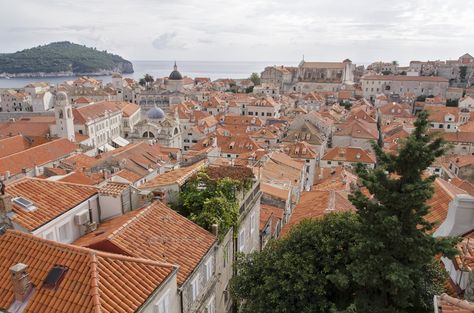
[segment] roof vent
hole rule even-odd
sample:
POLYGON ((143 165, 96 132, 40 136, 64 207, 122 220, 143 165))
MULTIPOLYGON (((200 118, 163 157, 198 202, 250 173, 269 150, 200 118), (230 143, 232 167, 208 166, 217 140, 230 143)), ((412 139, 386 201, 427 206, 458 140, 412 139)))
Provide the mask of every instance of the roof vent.
POLYGON ((30 212, 34 211, 37 207, 32 202, 25 198, 21 197, 17 197, 12 199, 13 203, 19 206, 28 212, 30 212))
POLYGON ((59 265, 55 265, 49 272, 43 282, 43 287, 52 289, 56 289, 64 278, 65 275, 68 270, 68 267, 59 265))

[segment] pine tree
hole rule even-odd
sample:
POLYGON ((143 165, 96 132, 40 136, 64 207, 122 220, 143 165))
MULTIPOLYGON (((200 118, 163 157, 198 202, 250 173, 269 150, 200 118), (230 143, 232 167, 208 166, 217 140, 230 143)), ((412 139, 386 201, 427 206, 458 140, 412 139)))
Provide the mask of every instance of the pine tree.
POLYGON ((431 275, 435 255, 442 254, 452 256, 454 252, 453 246, 455 240, 444 238, 434 238, 430 233, 434 225, 424 220, 429 208, 426 202, 433 194, 432 184, 435 177, 426 177, 423 172, 435 159, 444 153, 446 146, 442 138, 435 138, 427 134, 428 116, 426 112, 421 112, 415 124, 415 131, 402 143, 397 155, 385 153, 378 145, 373 145, 377 158, 377 167, 371 170, 359 165, 356 171, 363 185, 373 197, 368 197, 358 189, 349 198, 357 209, 361 225, 357 235, 356 243, 352 250, 354 262, 349 266, 357 286, 354 291, 356 312, 389 313, 429 312, 432 305, 432 295, 429 291, 435 282, 436 275, 431 275))

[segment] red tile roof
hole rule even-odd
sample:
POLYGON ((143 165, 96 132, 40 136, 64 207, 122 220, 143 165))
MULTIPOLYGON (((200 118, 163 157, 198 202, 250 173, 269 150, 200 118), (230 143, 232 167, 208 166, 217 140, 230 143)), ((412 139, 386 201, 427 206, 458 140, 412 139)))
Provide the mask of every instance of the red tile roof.
POLYGON ((355 163, 356 162, 366 163, 371 164, 375 164, 376 160, 374 155, 367 151, 360 148, 350 147, 336 147, 329 150, 322 158, 322 160, 338 161, 351 162, 355 163))
POLYGON ((129 102, 107 101, 103 101, 95 103, 76 108, 73 109, 74 123, 77 124, 84 124, 89 121, 87 120, 100 118, 105 116, 106 111, 110 112, 108 113, 122 111, 124 107, 129 105, 129 102))
POLYGON ((146 208, 128 213, 122 216, 107 221, 99 226, 97 230, 82 237, 75 244, 109 252, 116 252, 133 256, 179 265, 178 278, 178 284, 182 285, 216 241, 216 237, 160 202, 155 202, 146 208))
POLYGON ((290 228, 299 223, 303 220, 306 219, 320 218, 329 213, 336 212, 351 211, 355 209, 351 203, 347 198, 347 193, 333 190, 328 191, 317 190, 313 191, 303 192, 301 196, 300 201, 294 209, 289 221, 284 227, 281 234, 285 234, 289 232, 290 228))
POLYGON ((23 169, 32 169, 36 166, 40 166, 60 159, 67 156, 76 150, 76 145, 66 139, 62 138, 22 151, 10 155, 2 158, 0 158, 0 175, 4 175, 6 171, 10 171, 11 176, 21 173, 23 169))
POLYGON ((208 163, 205 161, 201 161, 190 166, 177 169, 161 174, 143 184, 138 188, 142 189, 153 188, 164 186, 167 186, 173 184, 177 184, 181 186, 191 177, 204 167, 208 163))
POLYGON ((15 214, 12 218, 12 221, 20 225, 29 231, 33 231, 43 225, 85 201, 98 192, 98 189, 90 186, 75 184, 32 178, 25 178, 8 185, 5 192, 13 197, 22 197, 31 201, 37 208, 32 211, 26 211, 22 208, 14 204, 13 209, 15 214))
POLYGON ((357 119, 338 125, 338 130, 334 134, 334 136, 350 136, 354 138, 359 138, 377 140, 379 136, 378 130, 377 129, 377 125, 374 123, 370 123, 360 119, 357 119))
POLYGON ((0 139, 0 158, 26 150, 30 148, 31 146, 30 142, 23 136, 21 135, 17 135, 12 137, 8 137, 4 139, 0 139))
POLYGON ((16 231, 8 230, 5 234, 0 236, 0 309, 7 310, 14 301, 14 296, 9 269, 13 264, 22 263, 28 265, 27 271, 30 279, 34 286, 34 290, 25 307, 23 313, 68 313, 111 312, 129 313, 136 312, 154 293, 157 289, 175 270, 173 266, 153 261, 106 253, 46 240, 16 231), (56 289, 51 289, 44 286, 44 280, 49 271, 56 265, 64 266, 69 268, 56 289))

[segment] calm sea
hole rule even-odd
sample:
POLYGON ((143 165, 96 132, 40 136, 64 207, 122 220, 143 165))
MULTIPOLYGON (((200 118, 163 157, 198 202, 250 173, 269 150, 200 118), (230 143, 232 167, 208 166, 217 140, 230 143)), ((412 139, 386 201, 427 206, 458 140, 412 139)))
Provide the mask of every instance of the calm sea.
MULTIPOLYGON (((221 62, 199 61, 177 61, 179 71, 185 76, 192 77, 208 77, 214 80, 220 78, 248 78, 254 72, 260 73, 266 66, 283 64, 289 66, 296 66, 298 63, 280 62, 221 62)), ((147 73, 155 77, 163 77, 168 76, 173 69, 174 61, 133 61, 135 73, 123 76, 138 79, 142 77, 147 73)), ((9 78, 11 79, 0 78, 0 88, 20 88, 32 82, 45 81, 51 84, 58 84, 74 78, 71 77, 50 77, 46 78, 9 78)), ((102 80, 106 83, 111 81, 111 76, 96 76, 96 78, 102 80)))

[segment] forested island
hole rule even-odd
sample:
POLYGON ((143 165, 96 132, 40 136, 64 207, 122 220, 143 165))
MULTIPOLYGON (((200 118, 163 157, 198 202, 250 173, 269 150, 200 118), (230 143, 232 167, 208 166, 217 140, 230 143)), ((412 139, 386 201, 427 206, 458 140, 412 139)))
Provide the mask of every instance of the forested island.
POLYGON ((128 73, 133 73, 133 66, 131 62, 124 59, 120 56, 103 51, 66 41, 61 42, 56 42, 12 53, 4 53, 0 54, 0 72, 1 76, 18 77, 55 76, 69 76, 85 74, 88 75, 107 75, 113 72, 128 73))

